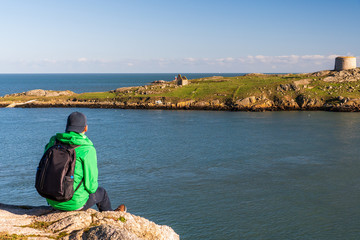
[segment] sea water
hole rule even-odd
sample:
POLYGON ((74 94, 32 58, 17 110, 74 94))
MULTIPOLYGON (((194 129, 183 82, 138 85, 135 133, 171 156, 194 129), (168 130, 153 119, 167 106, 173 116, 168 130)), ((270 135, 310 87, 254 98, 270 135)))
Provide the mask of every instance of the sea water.
POLYGON ((1 143, 0 168, 0 203, 43 205, 47 204, 34 190, 35 171, 45 145, 53 134, 64 130, 67 115, 73 111, 80 111, 87 115, 89 127, 88 135, 97 149, 100 185, 107 189, 114 208, 121 203, 126 204, 130 213, 142 216, 159 224, 170 225, 184 239, 358 239, 360 235, 359 225, 360 215, 360 149, 360 119, 358 113, 300 112, 271 112, 259 113, 237 112, 185 111, 90 109, 4 109, 0 110, 1 143))
MULTIPOLYGON (((261 113, 241 112, 187 111, 96 109, 58 108, 48 109, 12 109, 0 108, 0 177, 0 203, 28 205, 47 205, 37 193, 34 186, 36 168, 48 140, 54 133, 64 131, 67 117, 72 111, 80 111, 87 115, 89 127, 88 135, 97 149, 100 185, 107 189, 114 208, 121 203, 126 204, 130 213, 142 216, 157 223, 170 226, 184 239, 359 239, 360 201, 360 118, 358 113, 304 112, 265 112, 261 113)), ((65 89, 81 92, 109 90, 116 87, 140 85, 151 81, 149 76, 133 75, 134 81, 111 77, 114 84, 101 89, 106 84, 80 75, 82 88, 75 90, 78 85, 71 81, 71 77, 59 74, 66 77, 66 81, 57 79, 58 75, 50 75, 40 81, 32 75, 23 78, 19 75, 0 76, 1 81, 0 90, 7 93, 24 91, 36 88, 63 90, 56 87, 65 85, 65 89), (32 81, 25 80, 33 77, 32 81)), ((157 75, 152 79, 159 80, 165 77, 157 75)))
MULTIPOLYGON (((0 96, 7 94, 22 92, 35 89, 54 90, 70 90, 76 93, 90 92, 109 91, 121 87, 140 86, 145 85, 157 80, 171 81, 175 79, 176 73, 142 73, 138 74, 124 73, 120 74, 116 73, 110 74, 0 74, 0 96)), ((228 77, 244 75, 243 73, 185 73, 184 75, 190 79, 209 77, 217 75, 228 77)))

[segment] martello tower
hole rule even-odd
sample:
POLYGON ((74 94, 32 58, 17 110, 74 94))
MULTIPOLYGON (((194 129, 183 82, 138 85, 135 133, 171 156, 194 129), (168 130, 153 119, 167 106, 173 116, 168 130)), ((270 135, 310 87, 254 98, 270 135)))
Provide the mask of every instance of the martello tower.
POLYGON ((342 57, 337 57, 335 60, 335 71, 339 71, 351 69, 356 68, 356 57, 350 56, 344 56, 342 57))

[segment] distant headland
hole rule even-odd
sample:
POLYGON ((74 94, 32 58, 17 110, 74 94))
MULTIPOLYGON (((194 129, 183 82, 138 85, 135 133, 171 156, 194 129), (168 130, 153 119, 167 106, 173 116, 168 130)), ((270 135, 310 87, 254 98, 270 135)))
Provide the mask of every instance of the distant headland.
POLYGON ((0 107, 17 107, 32 108, 65 107, 106 108, 135 109, 177 109, 200 110, 249 111, 311 110, 344 111, 360 111, 360 68, 356 68, 356 57, 337 57, 334 70, 328 70, 311 73, 291 74, 267 74, 253 73, 235 77, 226 77, 218 76, 196 79, 189 79, 180 75, 173 81, 155 81, 148 85, 137 87, 124 87, 105 92, 76 93, 69 91, 53 91, 40 89, 6 95, 0 98, 0 107))

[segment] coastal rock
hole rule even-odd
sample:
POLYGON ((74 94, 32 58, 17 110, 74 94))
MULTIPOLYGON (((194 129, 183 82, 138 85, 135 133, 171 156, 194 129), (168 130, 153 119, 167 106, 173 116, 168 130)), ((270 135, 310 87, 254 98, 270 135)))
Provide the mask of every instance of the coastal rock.
POLYGON ((262 110, 271 109, 273 106, 274 108, 274 102, 268 99, 264 99, 260 101, 258 101, 254 106, 253 104, 252 109, 256 110, 259 109, 264 109, 262 110))
POLYGON ((342 103, 344 103, 348 101, 350 99, 340 96, 338 96, 337 99, 342 103))
POLYGON ((285 96, 281 99, 277 98, 274 100, 274 104, 280 109, 285 110, 294 110, 299 109, 299 105, 298 104, 294 99, 289 96, 285 96))
POLYGON ((324 102, 320 100, 315 98, 311 98, 307 96, 303 95, 300 95, 296 97, 296 101, 298 104, 300 108, 308 108, 306 109, 318 108, 323 107, 324 103, 324 102))
POLYGON ((129 213, 108 211, 109 212, 98 212, 94 209, 90 209, 86 211, 81 211, 63 212, 54 210, 50 207, 16 206, 12 205, 0 204, 0 239, 2 234, 12 234, 35 237, 39 239, 61 239, 65 240, 80 239, 112 239, 135 240, 153 239, 154 240, 178 240, 179 236, 170 227, 158 225, 146 219, 129 213))
POLYGON ((30 104, 36 101, 37 100, 30 100, 25 102, 19 103, 14 102, 10 104, 7 106, 5 107, 8 108, 13 108, 18 106, 22 106, 25 105, 30 104))
POLYGON ((25 92, 19 93, 10 94, 3 96, 5 97, 22 96, 26 96, 43 97, 48 97, 65 96, 69 96, 74 94, 74 92, 68 90, 64 91, 42 90, 44 89, 33 89, 35 90, 30 90, 25 92))
POLYGON ((56 91, 50 90, 34 89, 36 90, 31 90, 24 93, 25 96, 42 96, 49 97, 62 96, 66 96, 74 94, 74 92, 68 90, 64 91, 56 91))
POLYGON ((341 100, 339 99, 342 103, 341 106, 346 107, 359 107, 360 105, 360 99, 349 99, 345 98, 341 100))
POLYGON ((355 68, 353 69, 346 70, 340 71, 329 71, 328 75, 330 75, 323 79, 323 81, 328 82, 350 82, 359 81, 360 79, 360 68, 355 68))
POLYGON ((296 101, 300 108, 304 107, 308 104, 309 100, 309 98, 303 95, 300 95, 296 97, 296 101))
POLYGON ((213 76, 207 79, 210 79, 215 80, 224 78, 221 76, 213 76))
POLYGON ((322 77, 330 74, 332 71, 328 70, 323 70, 325 71, 320 71, 312 73, 311 76, 316 77, 322 77))
POLYGON ((198 101, 200 102, 195 102, 194 105, 194 107, 201 108, 206 108, 210 106, 210 103, 205 101, 198 101))
POLYGON ((332 76, 331 76, 324 78, 323 81, 326 82, 335 82, 336 80, 336 78, 332 76))
POLYGON ((280 85, 277 89, 277 91, 291 91, 291 90, 295 91, 299 90, 299 87, 296 85, 292 83, 290 84, 280 84, 280 85))
MULTIPOLYGON (((108 225, 102 225, 100 226, 94 227, 85 232, 85 234, 83 231, 82 237, 86 239, 98 240, 109 239, 109 236, 111 236, 111 239, 120 239, 137 240, 141 240, 138 236, 128 231, 128 230, 117 227, 111 227, 108 225)), ((75 239, 78 237, 76 236, 72 236, 74 237, 69 237, 69 240, 71 239, 75 239)))
POLYGON ((46 95, 46 91, 41 89, 34 89, 36 90, 31 90, 24 93, 24 95, 29 96, 44 96, 46 95))
POLYGON ((150 83, 155 84, 163 84, 167 82, 163 80, 162 80, 156 80, 150 83))
POLYGON ((238 100, 235 102, 234 107, 235 109, 242 110, 246 109, 247 110, 255 110, 253 111, 266 110, 273 109, 273 108, 275 105, 273 101, 268 99, 265 95, 261 95, 263 96, 257 97, 253 96, 238 100))
POLYGON ((243 75, 245 76, 266 76, 266 74, 260 73, 249 73, 247 74, 243 75))
POLYGON ((256 103, 256 97, 254 96, 250 96, 252 97, 248 97, 243 99, 238 100, 235 102, 235 106, 239 107, 240 108, 245 107, 249 107, 253 104, 256 103))
POLYGON ((121 87, 123 88, 118 88, 114 90, 113 91, 113 92, 118 93, 128 93, 133 90, 133 87, 121 87))
POLYGON ((179 101, 176 105, 177 108, 188 108, 196 101, 192 100, 188 100, 190 101, 180 102, 179 101))
POLYGON ((303 80, 298 80, 293 82, 293 85, 295 85, 295 87, 300 88, 301 86, 305 86, 304 87, 311 83, 312 81, 312 79, 301 79, 303 80))
POLYGON ((215 107, 221 107, 225 104, 222 104, 217 98, 216 100, 212 100, 210 104, 215 107))

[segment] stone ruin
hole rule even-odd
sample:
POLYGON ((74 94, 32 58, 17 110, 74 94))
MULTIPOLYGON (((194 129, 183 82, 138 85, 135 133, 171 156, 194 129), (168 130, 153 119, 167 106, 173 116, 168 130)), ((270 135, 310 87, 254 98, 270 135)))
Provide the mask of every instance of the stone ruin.
POLYGON ((181 76, 181 74, 178 74, 176 81, 177 85, 182 86, 188 85, 189 84, 188 80, 185 76, 181 76))

